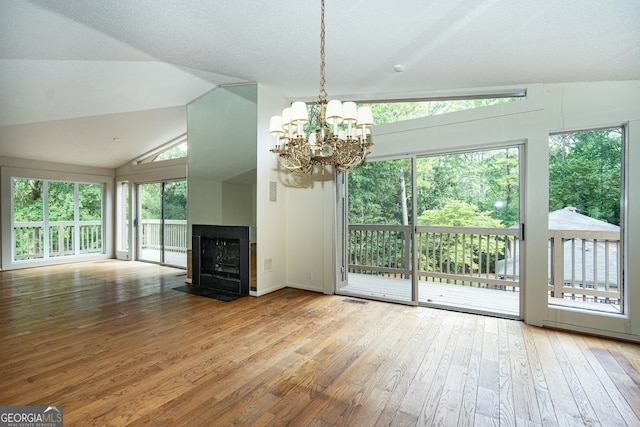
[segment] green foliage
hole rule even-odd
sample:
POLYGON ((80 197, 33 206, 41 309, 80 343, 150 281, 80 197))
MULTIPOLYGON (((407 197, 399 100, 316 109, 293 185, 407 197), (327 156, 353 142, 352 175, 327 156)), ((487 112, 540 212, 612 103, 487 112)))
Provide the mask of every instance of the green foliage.
POLYGON ((354 224, 403 224, 402 211, 403 203, 408 205, 408 211, 410 216, 410 203, 406 203, 411 198, 411 163, 409 159, 401 159, 392 161, 369 163, 365 164, 355 172, 349 173, 348 178, 349 196, 349 223, 354 224), (401 182, 404 173, 406 198, 403 201, 401 182))
POLYGON ((188 144, 185 142, 181 144, 171 148, 161 153, 153 160, 154 162, 167 160, 187 157, 188 144))
MULTIPOLYGON (((187 192, 187 185, 186 180, 164 182, 164 219, 186 220, 187 192)), ((142 184, 141 189, 142 219, 161 219, 162 215, 163 189, 162 183, 152 183, 148 184, 142 184)))
POLYGON ((162 183, 150 183, 148 184, 142 184, 140 187, 141 213, 141 219, 161 219, 162 187, 162 183))
POLYGON ((73 183, 52 181, 48 183, 49 207, 49 221, 74 221, 74 205, 75 191, 73 183))
MULTIPOLYGON (((50 221, 73 221, 75 213, 75 183, 71 182, 35 180, 31 179, 13 178, 14 222, 44 221, 44 201, 43 197, 45 186, 48 193, 48 217, 50 221)), ((102 216, 102 184, 78 184, 79 221, 100 220, 102 216)))
POLYGON ((102 185, 98 184, 79 184, 79 213, 81 221, 94 220, 100 220, 102 217, 102 185))
POLYGON ((167 219, 186 220, 187 208, 187 180, 180 180, 178 181, 172 181, 165 184, 165 218, 167 219))
MULTIPOLYGON (((416 185, 417 225, 472 227, 510 227, 519 223, 519 159, 517 147, 418 158, 416 164, 416 185)), ((590 217, 620 225, 622 129, 607 129, 603 130, 555 135, 550 138, 549 155, 549 210, 553 211, 571 205, 590 217)), ((409 159, 366 163, 361 169, 348 173, 349 224, 402 224, 402 205, 406 206, 411 219, 411 163, 409 159), (405 174, 405 193, 402 192, 402 178, 405 174)), ((500 239, 487 240, 487 236, 477 235, 473 241, 463 239, 461 235, 435 235, 431 240, 425 240, 419 250, 419 263, 429 270, 448 271, 484 271, 494 268, 494 260, 504 257, 505 243, 500 239), (439 255, 427 257, 427 253, 439 255)), ((400 103, 371 105, 376 123, 392 122, 445 112, 450 107, 437 104, 400 103)), ((362 234, 352 238, 351 244, 357 244, 364 252, 384 261, 382 266, 392 268, 402 262, 398 254, 379 253, 377 237, 362 234)), ((389 238, 400 248, 405 242, 402 233, 389 238)))
MULTIPOLYGON (((507 227, 518 223, 519 199, 518 166, 517 150, 513 148, 501 149, 419 158, 416 167, 418 225, 424 224, 425 218, 422 213, 446 208, 453 201, 459 201, 476 207, 503 226, 507 227)), ((402 203, 406 204, 409 217, 411 217, 411 163, 409 159, 366 163, 362 168, 349 173, 349 223, 354 224, 402 224, 402 203), (406 198, 403 202, 401 178, 405 174, 405 188, 406 198)), ((471 226, 476 224, 459 224, 471 226)))
MULTIPOLYGON (((13 215, 15 223, 33 222, 37 224, 21 224, 16 226, 14 253, 16 259, 43 258, 44 238, 47 234, 49 246, 49 256, 62 256, 75 254, 75 242, 76 198, 78 209, 78 221, 102 220, 103 184, 89 184, 59 181, 47 181, 19 178, 14 178, 12 182, 13 188, 13 215), (45 203, 49 222, 48 230, 44 229, 45 203)), ((78 231, 80 242, 79 252, 84 253, 102 251, 102 225, 81 224, 78 231)))
POLYGON ((401 121, 454 112, 474 108, 516 101, 521 98, 489 98, 485 99, 472 99, 448 100, 397 102, 382 103, 360 104, 371 107, 375 124, 391 123, 401 121))
POLYGON ((549 153, 549 209, 553 211, 568 206, 576 207, 582 214, 614 224, 620 225, 622 135, 620 129, 601 130, 554 135, 550 138, 549 153))
MULTIPOLYGON (((488 267, 492 269, 496 253, 504 255, 504 241, 488 239, 486 235, 478 234, 473 241, 469 236, 457 235, 441 235, 433 232, 432 237, 423 247, 419 254, 420 260, 420 265, 426 265, 428 271, 473 272, 486 272, 487 263, 481 264, 480 258, 485 259, 488 253, 491 260, 488 267), (439 257, 431 257, 426 254, 438 253, 439 257)), ((502 226, 500 220, 493 218, 491 211, 480 211, 477 206, 458 200, 450 200, 445 202, 443 208, 425 211, 419 218, 419 223, 435 226, 476 227, 493 227, 498 228, 502 226)))
POLYGON ((43 181, 39 180, 17 178, 13 180, 13 190, 14 222, 42 221, 44 216, 43 197, 43 181))
POLYGON ((501 221, 492 217, 492 212, 488 211, 479 211, 478 207, 463 201, 455 200, 446 201, 443 208, 434 210, 426 210, 418 219, 419 224, 445 226, 472 227, 501 227, 501 221))

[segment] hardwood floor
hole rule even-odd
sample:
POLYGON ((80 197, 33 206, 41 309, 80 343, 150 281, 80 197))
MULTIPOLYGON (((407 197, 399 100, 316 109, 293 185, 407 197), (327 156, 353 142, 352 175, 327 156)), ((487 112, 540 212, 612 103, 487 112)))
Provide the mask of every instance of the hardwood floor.
POLYGON ((640 345, 531 327, 516 321, 371 301, 367 302, 291 289, 226 303, 171 290, 184 284, 185 271, 143 263, 104 261, 61 266, 0 272, 0 405, 63 405, 65 426, 111 425, 216 426, 238 425, 349 426, 469 425, 640 425, 640 345))

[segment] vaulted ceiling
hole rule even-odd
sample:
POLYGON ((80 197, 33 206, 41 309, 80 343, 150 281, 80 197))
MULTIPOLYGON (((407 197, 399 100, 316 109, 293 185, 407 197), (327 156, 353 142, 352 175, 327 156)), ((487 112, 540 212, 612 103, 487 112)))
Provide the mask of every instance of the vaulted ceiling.
MULTIPOLYGON (((186 104, 219 85, 258 81, 272 87, 291 99, 315 99, 319 88, 319 37, 320 1, 186 0, 0 0, 0 156, 115 168, 186 132, 186 104)), ((561 0, 453 0, 434 2, 422 0, 352 0, 348 1, 326 0, 326 87, 329 95, 357 100, 425 96, 473 88, 573 81, 640 80, 640 0, 561 0), (394 65, 401 65, 404 71, 394 71, 394 65)))

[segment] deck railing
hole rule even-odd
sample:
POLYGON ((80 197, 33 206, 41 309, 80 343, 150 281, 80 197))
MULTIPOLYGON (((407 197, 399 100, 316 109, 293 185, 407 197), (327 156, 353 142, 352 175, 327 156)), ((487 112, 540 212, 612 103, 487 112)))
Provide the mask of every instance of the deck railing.
MULTIPOLYGON (((511 274, 508 273, 508 264, 498 262, 505 259, 513 261, 513 253, 518 244, 519 229, 451 227, 418 226, 416 230, 417 271, 420 280, 484 287, 517 290, 518 282, 511 267, 511 274)), ((407 278, 412 273, 410 238, 413 226, 364 225, 349 225, 349 271, 390 277, 407 278)))
POLYGON ((519 243, 519 229, 514 229, 467 227, 418 226, 416 240, 418 259, 418 274, 420 280, 441 282, 515 291, 519 289, 519 281, 514 272, 515 253, 519 243))
MULTIPOLYGON (((519 291, 519 229, 457 227, 417 226, 416 231, 417 272, 419 280, 515 291, 519 291)), ((553 231, 549 231, 549 296, 553 298, 601 302, 618 304, 620 296, 618 284, 620 275, 620 238, 618 232, 582 231, 553 231)), ((349 225, 348 252, 349 272, 389 277, 408 278, 411 273, 411 240, 412 226, 364 225, 349 225)))
MULTIPOLYGON (((183 253, 187 252, 187 220, 164 220, 164 242, 165 250, 173 252, 183 253)), ((143 219, 140 222, 142 228, 141 233, 141 248, 145 249, 162 250, 162 236, 161 232, 162 222, 160 219, 143 219)))
MULTIPOLYGON (((14 260, 40 259, 44 257, 45 253, 44 223, 36 221, 30 222, 19 222, 14 224, 14 235, 15 249, 14 260)), ((49 221, 48 226, 48 254, 51 257, 68 256, 76 254, 75 221, 49 221)), ((92 220, 88 221, 79 221, 78 254, 98 253, 102 252, 102 225, 100 220, 92 220)))
POLYGON ((554 298, 614 304, 620 304, 621 252, 620 232, 616 231, 587 231, 549 230, 549 295, 554 298))
MULTIPOLYGON (((42 259, 45 255, 44 223, 40 221, 14 223, 15 260, 42 259)), ((75 226, 74 221, 49 221, 48 226, 48 257, 72 256, 76 254, 75 247, 75 226)), ((79 235, 79 254, 101 253, 103 251, 102 244, 102 226, 100 220, 80 221, 78 229, 79 235)), ((165 220, 164 233, 165 250, 181 253, 187 253, 187 220, 165 220)), ((141 233, 142 237, 141 244, 142 249, 161 250, 161 224, 160 220, 145 219, 140 222, 142 228, 141 233)))

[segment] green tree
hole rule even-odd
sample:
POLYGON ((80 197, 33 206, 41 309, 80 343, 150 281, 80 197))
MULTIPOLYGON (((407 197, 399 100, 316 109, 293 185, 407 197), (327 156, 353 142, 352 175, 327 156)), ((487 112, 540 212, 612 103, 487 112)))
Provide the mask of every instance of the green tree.
POLYGON ((411 163, 409 159, 366 163, 358 169, 349 173, 348 182, 349 224, 403 224, 402 210, 403 204, 408 208, 408 215, 411 215, 411 206, 407 201, 411 198, 410 177, 411 163), (405 178, 405 200, 403 196, 402 179, 403 173, 405 178))
POLYGON ((79 209, 80 221, 99 220, 102 218, 102 184, 79 184, 79 209))
POLYGON ((620 226, 621 170, 622 142, 622 130, 617 128, 610 129, 554 135, 550 137, 549 154, 549 209, 553 211, 568 206, 573 206, 586 215, 620 226))
POLYGON ((75 185, 71 182, 64 182, 50 181, 48 184, 48 197, 49 219, 51 221, 74 221, 75 210, 74 208, 75 190, 75 185))
MULTIPOLYGON (((186 220, 187 192, 187 185, 186 180, 178 180, 174 181, 169 181, 164 183, 164 215, 165 219, 169 219, 186 220)), ((163 190, 163 183, 150 183, 141 186, 142 219, 160 219, 162 216, 163 190)))
POLYGON ((510 226, 518 223, 519 202, 518 163, 517 152, 515 148, 478 151, 420 158, 417 163, 418 211, 420 213, 426 210, 442 209, 453 199, 477 206, 482 210, 491 212, 493 218, 501 220, 503 226, 510 226))
POLYGON ((142 219, 160 219, 162 214, 162 209, 161 205, 162 201, 162 183, 152 183, 148 184, 144 184, 140 186, 140 190, 141 208, 142 208, 141 215, 142 219))
MULTIPOLYGON (((409 202, 411 195, 410 177, 411 163, 410 159, 394 160, 368 163, 348 174, 348 203, 349 209, 348 218, 349 224, 402 225, 407 217, 411 214, 411 206, 409 202)), ((371 233, 358 233, 350 235, 350 243, 352 262, 358 263, 362 260, 356 260, 357 253, 365 253, 370 254, 378 260, 379 265, 395 268, 403 263, 401 248, 405 245, 405 234, 401 232, 389 232, 384 239, 396 242, 392 246, 399 249, 392 253, 384 251, 379 244, 379 235, 371 233)))
MULTIPOLYGON (((59 181, 46 181, 30 179, 13 178, 13 217, 15 222, 35 222, 40 224, 32 224, 28 228, 32 229, 32 234, 16 233, 15 242, 15 255, 23 257, 29 254, 34 254, 41 257, 44 241, 44 236, 48 235, 50 254, 69 254, 74 252, 74 238, 76 231, 74 221, 101 220, 102 216, 103 184, 89 184, 59 181), (49 225, 48 230, 44 230, 45 210, 45 202, 49 225), (76 189, 79 215, 76 219, 76 189)), ((100 226, 92 225, 83 230, 84 225, 80 223, 80 233, 81 245, 88 242, 93 246, 89 249, 102 250, 100 226)), ((84 246, 80 249, 86 252, 90 247, 84 246)))
POLYGON ((44 214, 43 197, 43 181, 31 179, 13 178, 13 197, 14 219, 15 222, 43 221, 44 214))
MULTIPOLYGON (((428 240, 425 245, 419 245, 420 265, 425 265, 427 269, 432 271, 469 272, 493 272, 497 255, 501 260, 505 255, 505 244, 503 240, 491 239, 486 235, 479 233, 474 238, 469 238, 465 235, 433 233, 433 238, 428 240), (445 263, 448 268, 442 268, 445 263), (433 254, 438 254, 434 258, 433 254), (488 258, 490 262, 486 262, 488 258)), ((419 218, 419 223, 432 226, 475 227, 501 227, 501 222, 493 217, 491 211, 480 211, 477 206, 458 200, 449 200, 442 209, 430 210, 425 211, 419 218)))
POLYGON ((157 155, 153 160, 154 162, 186 157, 187 157, 187 152, 188 146, 187 142, 184 142, 167 150, 157 155))
POLYGON ((186 220, 187 194, 187 180, 179 180, 165 183, 165 219, 186 220))
POLYGON ((521 98, 487 98, 485 99, 436 100, 424 101, 390 102, 367 103, 359 104, 371 107, 375 124, 391 123, 459 111, 486 106, 516 101, 521 98))
POLYGON ((424 211, 418 218, 419 225, 428 225, 466 227, 501 227, 501 222, 492 217, 493 212, 487 211, 480 211, 478 207, 463 201, 455 200, 449 200, 442 204, 444 208, 424 211))

